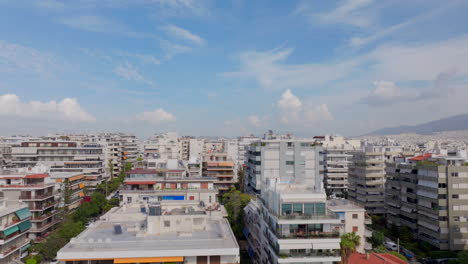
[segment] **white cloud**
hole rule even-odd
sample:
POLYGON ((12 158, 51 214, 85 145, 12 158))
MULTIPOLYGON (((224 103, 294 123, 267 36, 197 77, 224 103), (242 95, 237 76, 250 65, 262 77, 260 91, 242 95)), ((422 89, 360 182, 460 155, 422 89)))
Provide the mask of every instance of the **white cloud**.
POLYGON ((348 83, 358 80, 372 83, 375 79, 386 80, 393 80, 397 82, 410 81, 432 81, 437 75, 450 69, 456 69, 458 75, 468 77, 468 36, 462 36, 457 38, 431 43, 411 43, 407 45, 383 45, 363 54, 338 61, 331 61, 318 64, 311 63, 307 64, 289 64, 285 62, 292 53, 293 49, 276 49, 264 52, 250 51, 241 53, 239 57, 240 63, 240 69, 236 72, 222 73, 226 77, 234 77, 242 79, 253 79, 266 89, 287 89, 304 88, 313 89, 322 88, 335 82, 348 83))
POLYGON ((327 105, 325 104, 320 104, 320 105, 306 109, 304 113, 305 119, 311 122, 329 121, 334 120, 334 116, 332 114, 329 110, 327 105))
POLYGON ((41 119, 51 119, 69 121, 81 121, 86 122, 95 121, 96 119, 88 113, 82 109, 77 100, 73 98, 66 98, 59 102, 55 101, 43 102, 37 101, 21 102, 19 97, 14 94, 6 94, 4 95, 0 95, 0 115, 6 116, 41 119))
POLYGON ((164 27, 163 28, 167 33, 181 39, 187 40, 192 42, 198 45, 203 45, 205 44, 205 40, 199 36, 187 30, 172 24, 171 24, 164 27))
POLYGON ((255 127, 260 127, 262 125, 262 121, 261 118, 255 115, 251 115, 247 117, 247 119, 250 124, 251 125, 255 127))
POLYGON ((297 8, 295 13, 304 15, 309 18, 313 22, 318 22, 322 24, 341 24, 348 25, 356 27, 367 27, 373 24, 374 19, 372 15, 363 11, 363 9, 367 8, 374 0, 343 0, 333 9, 327 12, 319 13, 313 13, 314 7, 308 2, 302 2, 297 8))
POLYGON ((176 117, 172 114, 168 112, 161 108, 157 109, 153 110, 155 111, 144 112, 137 115, 137 120, 147 122, 154 124, 158 124, 166 122, 171 122, 176 120, 176 117))
POLYGON ((292 93, 290 89, 287 89, 281 96, 281 97, 277 103, 278 106, 280 110, 280 121, 283 123, 289 123, 291 122, 298 121, 300 117, 300 115, 302 108, 302 103, 299 99, 298 97, 293 94, 292 93))
POLYGON ((136 68, 131 64, 127 62, 125 64, 116 66, 113 72, 127 80, 134 81, 140 81, 146 83, 150 85, 153 85, 153 81, 147 80, 144 76, 140 74, 137 68, 136 68))
POLYGON ((115 33, 125 31, 128 29, 126 27, 116 22, 106 18, 100 16, 92 15, 80 15, 78 16, 72 16, 63 18, 57 22, 72 28, 82 30, 96 32, 115 33))
POLYGON ((177 55, 190 52, 192 51, 192 48, 187 46, 176 44, 171 42, 167 40, 161 40, 160 43, 161 47, 165 52, 165 57, 166 59, 170 59, 177 55))
POLYGON ((60 63, 58 63, 55 57, 35 49, 21 45, 15 44, 0 40, 0 72, 10 72, 16 70, 20 70, 28 72, 34 72, 40 74, 50 75, 55 69, 63 68, 63 64, 59 67, 60 63))
POLYGON ((202 16, 204 17, 209 15, 209 10, 206 8, 205 3, 207 1, 199 0, 154 0, 153 2, 158 5, 161 11, 156 17, 166 16, 167 17, 181 17, 198 16, 202 16))

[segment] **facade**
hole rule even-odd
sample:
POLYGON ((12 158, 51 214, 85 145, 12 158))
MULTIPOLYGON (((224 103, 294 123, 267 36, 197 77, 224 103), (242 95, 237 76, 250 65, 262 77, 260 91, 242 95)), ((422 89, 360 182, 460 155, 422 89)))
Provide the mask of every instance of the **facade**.
POLYGON ((215 179, 206 177, 186 177, 183 171, 179 171, 163 169, 135 169, 128 172, 125 180, 123 189, 119 193, 123 202, 129 203, 139 201, 154 201, 156 202, 168 200, 188 201, 203 202, 204 205, 215 206, 218 201, 217 198, 218 191, 214 186, 215 179))
POLYGON ((357 248, 357 252, 364 253, 364 252, 373 249, 370 241, 372 237, 372 233, 367 227, 372 224, 371 218, 367 214, 364 208, 360 205, 351 201, 343 199, 338 200, 336 199, 331 200, 327 200, 327 209, 337 214, 339 218, 344 224, 343 228, 344 233, 349 233, 354 232, 361 237, 359 248, 357 248))
POLYGON ((259 140, 261 139, 252 135, 250 136, 237 137, 238 157, 237 163, 239 167, 242 166, 246 165, 246 161, 247 147, 254 142, 259 140))
POLYGON ((405 226, 409 228, 416 239, 427 242, 441 250, 468 250, 468 173, 467 158, 455 157, 432 157, 428 155, 423 155, 400 162, 387 163, 386 205, 388 225, 400 227, 405 226))
POLYGON ((50 167, 51 171, 58 172, 82 172, 85 177, 85 185, 92 189, 98 184, 102 182, 104 173, 104 163, 103 148, 100 144, 85 143, 74 141, 29 141, 21 143, 19 146, 12 147, 12 162, 15 167, 20 168, 31 168, 37 165, 45 165, 50 167))
POLYGON ((385 168, 383 152, 374 152, 358 151, 353 153, 352 162, 349 166, 349 174, 348 178, 349 182, 348 197, 351 200, 363 205, 367 212, 374 215, 385 215, 385 198, 384 194, 385 190, 385 168))
POLYGON ((216 188, 222 193, 229 190, 236 182, 235 167, 234 162, 230 159, 226 153, 217 153, 213 152, 211 153, 207 153, 203 155, 202 169, 202 176, 216 179, 214 183, 216 188))
POLYGON ((70 241, 66 246, 59 250, 57 258, 67 264, 84 263, 109 264, 114 263, 144 263, 229 264, 239 264, 239 248, 228 222, 224 217, 226 213, 223 207, 211 208, 205 207, 194 201, 162 201, 158 203, 149 202, 145 203, 133 203, 125 204, 118 208, 112 209, 78 236, 70 241))
POLYGON ((356 140, 346 139, 340 136, 333 136, 327 135, 325 136, 317 136, 313 139, 322 144, 324 160, 324 183, 327 194, 330 197, 346 197, 348 192, 348 164, 349 164, 353 155, 349 154, 353 151, 359 150, 361 146, 360 140, 356 140))
POLYGON ((144 143, 144 157, 148 158, 159 159, 178 159, 179 155, 179 146, 178 137, 177 133, 173 132, 169 132, 167 133, 154 135, 144 143))
POLYGON ((57 209, 56 211, 57 202, 54 189, 55 183, 47 173, 31 173, 27 171, 4 171, 1 172, 0 179, 0 189, 4 194, 5 199, 10 200, 22 201, 28 205, 28 209, 32 212, 31 221, 32 225, 29 231, 29 238, 33 239, 35 242, 39 242, 46 237, 58 222, 57 209))
POLYGON ((246 157, 245 180, 245 187, 246 191, 252 194, 260 194, 263 189, 263 184, 268 179, 278 179, 281 177, 282 182, 289 182, 294 179, 310 181, 310 185, 318 189, 322 186, 322 178, 323 169, 319 169, 321 161, 320 154, 321 148, 315 146, 315 140, 283 139, 273 139, 271 140, 261 140, 253 143, 247 147, 246 157))
POLYGON ((28 237, 28 233, 31 227, 31 213, 29 210, 27 204, 16 201, 0 200, 0 264, 7 264, 14 263, 14 261, 18 261, 28 255, 28 249, 31 243, 28 237))
POLYGON ((63 208, 67 210, 72 210, 76 208, 81 204, 82 198, 84 195, 84 175, 81 173, 67 173, 51 172, 50 176, 55 182, 56 200, 59 201, 58 208, 63 208))
POLYGON ((190 156, 190 137, 181 137, 183 138, 179 138, 179 154, 178 159, 183 160, 189 160, 190 156))
POLYGON ((204 139, 192 138, 189 141, 189 160, 201 160, 202 158, 204 143, 204 139))

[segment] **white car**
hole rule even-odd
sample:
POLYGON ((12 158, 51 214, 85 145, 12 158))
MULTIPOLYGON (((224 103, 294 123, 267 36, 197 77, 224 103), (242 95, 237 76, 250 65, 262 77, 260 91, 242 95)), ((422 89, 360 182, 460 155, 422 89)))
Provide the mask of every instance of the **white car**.
POLYGON ((389 250, 395 251, 399 250, 398 249, 397 243, 396 245, 394 242, 385 242, 384 244, 385 248, 389 250))

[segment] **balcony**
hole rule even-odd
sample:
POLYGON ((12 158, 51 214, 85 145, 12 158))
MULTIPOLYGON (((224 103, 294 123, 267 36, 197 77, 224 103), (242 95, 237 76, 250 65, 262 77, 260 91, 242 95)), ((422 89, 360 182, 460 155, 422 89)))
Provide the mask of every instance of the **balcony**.
POLYGON ((16 242, 15 245, 12 245, 5 249, 1 251, 0 250, 0 255, 2 259, 6 257, 12 253, 13 252, 29 244, 30 242, 30 240, 29 239, 25 239, 18 242, 16 242))
POLYGON ((38 206, 36 205, 31 205, 31 203, 28 207, 30 211, 42 211, 47 209, 56 205, 58 203, 55 201, 51 202, 44 203, 38 206))
POLYGON ((57 214, 58 212, 56 211, 52 211, 54 212, 50 212, 40 216, 34 216, 31 218, 31 222, 41 222, 57 214))
POLYGON ((39 233, 43 232, 48 229, 52 227, 54 225, 60 222, 58 221, 60 220, 55 220, 51 222, 46 224, 46 225, 40 227, 32 228, 28 231, 34 233, 39 233))
POLYGON ((47 193, 43 194, 36 194, 34 197, 30 195, 20 195, 19 199, 22 200, 26 201, 39 200, 45 200, 45 199, 53 197, 54 194, 52 193, 47 193))
POLYGON ((338 249, 334 250, 315 250, 301 251, 297 250, 296 252, 292 252, 292 250, 288 252, 280 251, 278 255, 278 263, 289 263, 292 261, 288 258, 297 258, 297 262, 309 262, 305 259, 308 258, 317 259, 317 263, 318 262, 328 262, 341 261, 340 251, 338 249))
POLYGON ((300 232, 285 234, 277 234, 278 239, 308 239, 327 238, 339 238, 341 233, 337 232, 328 232, 312 231, 310 232, 300 232))

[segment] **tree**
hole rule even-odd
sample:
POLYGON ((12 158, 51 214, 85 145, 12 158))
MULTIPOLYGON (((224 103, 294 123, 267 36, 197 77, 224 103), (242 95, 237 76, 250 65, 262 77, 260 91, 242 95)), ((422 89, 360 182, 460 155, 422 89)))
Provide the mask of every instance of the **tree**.
POLYGON ((109 173, 111 180, 113 177, 114 167, 112 159, 109 159, 108 161, 109 173))
POLYGON ((372 246, 375 248, 379 246, 383 245, 384 241, 384 236, 383 232, 377 231, 373 231, 371 240, 372 242, 372 246))
POLYGON ((406 226, 404 226, 399 229, 399 233, 398 237, 404 242, 411 242, 413 238, 413 235, 411 229, 406 226))
POLYGON ((243 208, 249 203, 251 198, 250 196, 232 188, 231 190, 222 196, 222 201, 224 202, 224 206, 228 214, 228 220, 231 226, 236 237, 239 239, 243 236, 242 231, 244 227, 244 213, 243 208))
POLYGON ((237 183, 235 183, 235 188, 238 190, 244 190, 244 183, 245 185, 244 179, 245 175, 244 177, 244 170, 242 166, 238 171, 237 173, 238 179, 237 183))
POLYGON ((360 244, 360 236, 358 235, 354 232, 350 233, 347 233, 341 236, 341 243, 340 241, 341 252, 343 263, 346 264, 348 263, 349 256, 356 251, 356 249, 360 244))

